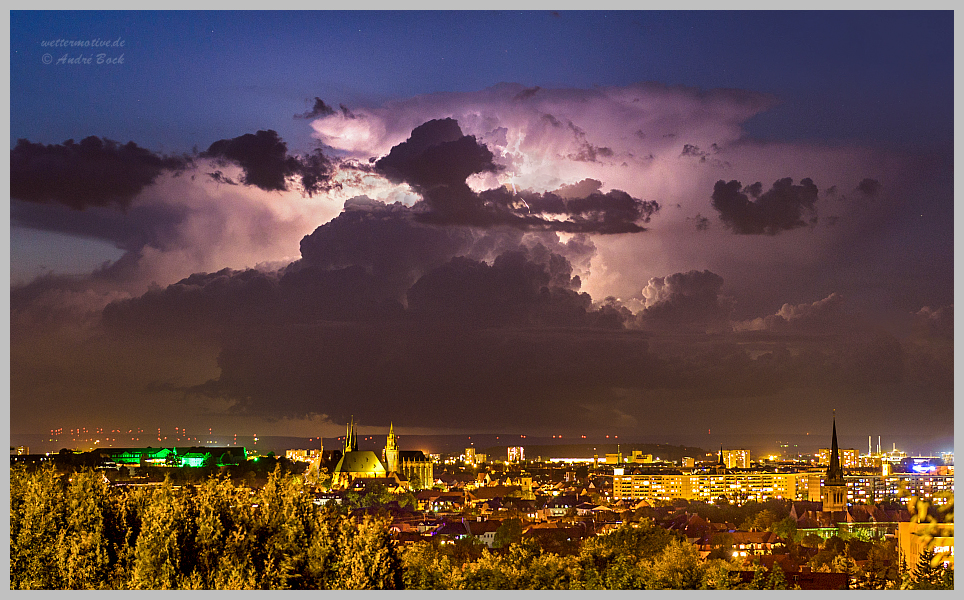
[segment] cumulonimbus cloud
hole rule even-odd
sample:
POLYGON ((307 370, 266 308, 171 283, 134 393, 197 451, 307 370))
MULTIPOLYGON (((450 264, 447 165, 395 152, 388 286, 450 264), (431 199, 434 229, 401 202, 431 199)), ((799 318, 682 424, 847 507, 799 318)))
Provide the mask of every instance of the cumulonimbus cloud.
POLYGON ((269 191, 287 191, 290 179, 297 178, 304 193, 310 196, 327 188, 335 168, 321 150, 316 150, 305 156, 288 155, 287 145, 274 130, 260 130, 253 134, 245 134, 235 138, 219 140, 211 144, 207 150, 201 153, 201 157, 233 161, 243 169, 242 182, 269 191))
POLYGON ((134 197, 151 184, 165 171, 178 172, 190 165, 190 158, 159 155, 132 142, 125 144, 90 135, 77 143, 70 139, 61 144, 44 145, 20 139, 11 151, 10 192, 12 198, 39 203, 56 203, 78 210, 93 206, 129 206, 134 197))
POLYGON ((760 182, 744 187, 739 181, 733 180, 726 182, 719 180, 714 187, 712 197, 712 207, 718 211, 724 224, 738 234, 762 234, 775 235, 779 232, 815 224, 817 219, 815 205, 818 198, 818 188, 810 178, 803 179, 799 185, 794 185, 792 178, 784 178, 775 182, 771 188, 764 193, 760 182))

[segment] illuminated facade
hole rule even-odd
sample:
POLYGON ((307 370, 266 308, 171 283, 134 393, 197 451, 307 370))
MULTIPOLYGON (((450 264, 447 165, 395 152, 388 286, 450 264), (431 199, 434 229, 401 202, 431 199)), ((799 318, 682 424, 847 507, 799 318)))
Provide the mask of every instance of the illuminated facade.
POLYGON ((387 473, 385 468, 374 452, 368 450, 359 452, 357 440, 353 429, 353 418, 347 429, 343 454, 333 471, 332 480, 332 487, 347 487, 353 479, 362 478, 371 478, 384 477, 387 473))
POLYGON ((640 469, 628 467, 614 469, 613 494, 615 500, 666 500, 681 499, 714 502, 722 500, 735 502, 762 501, 772 498, 797 500, 799 475, 795 473, 749 472, 718 474, 648 473, 640 469))
POLYGON ((723 462, 727 468, 731 469, 735 468, 746 469, 750 467, 750 452, 744 449, 738 449, 734 450, 722 450, 723 462))
POLYGON ((524 447, 507 447, 507 462, 520 462, 524 460, 524 447))
MULTIPOLYGON (((838 458, 842 468, 849 469, 857 468, 863 465, 858 451, 854 449, 838 449, 838 458)), ((822 448, 817 451, 817 464, 822 465, 829 465, 832 449, 822 448)), ((880 459, 878 458, 878 465, 880 459)))
MULTIPOLYGON (((939 475, 908 473, 894 473, 886 475, 844 475, 848 504, 859 504, 892 501, 906 502, 909 495, 914 495, 926 499, 934 504, 941 505, 947 503, 954 490, 954 475, 939 475)), ((821 500, 820 491, 824 478, 823 474, 815 473, 801 474, 803 488, 806 490, 807 499, 813 501, 821 500)))
POLYGON ((917 564, 920 553, 926 549, 926 541, 921 534, 928 526, 933 526, 936 530, 933 534, 931 550, 942 557, 942 562, 953 569, 954 563, 954 523, 937 523, 933 524, 925 523, 904 522, 898 525, 897 537, 899 554, 904 564, 913 566, 917 564))
POLYGON ((112 448, 99 450, 101 454, 107 453, 108 459, 118 466, 135 467, 147 466, 166 467, 183 467, 224 466, 242 464, 247 458, 246 448, 240 447, 221 447, 149 448, 112 448))

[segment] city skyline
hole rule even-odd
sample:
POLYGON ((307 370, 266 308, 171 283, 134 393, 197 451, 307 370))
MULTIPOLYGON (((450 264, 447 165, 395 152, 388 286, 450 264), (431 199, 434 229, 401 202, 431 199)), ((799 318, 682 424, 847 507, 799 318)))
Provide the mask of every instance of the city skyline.
POLYGON ((11 434, 37 434, 59 427, 140 423, 283 436, 337 436, 351 416, 365 432, 393 425, 400 436, 518 431, 538 437, 606 434, 659 441, 664 433, 712 448, 715 436, 812 435, 824 440, 833 409, 850 436, 930 437, 942 444, 953 436, 953 12, 472 12, 82 13, 11 12, 11 434))

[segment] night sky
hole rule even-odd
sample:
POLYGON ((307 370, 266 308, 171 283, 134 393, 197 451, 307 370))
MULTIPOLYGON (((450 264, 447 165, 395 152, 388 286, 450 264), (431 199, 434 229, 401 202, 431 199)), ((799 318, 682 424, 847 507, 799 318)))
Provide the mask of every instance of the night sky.
POLYGON ((850 434, 950 437, 953 433, 953 12, 499 12, 430 12, 12 12, 10 65, 11 433, 41 433, 58 428, 173 427, 266 435, 338 436, 351 415, 363 430, 395 426, 400 433, 513 432, 548 434, 690 435, 825 432, 832 413, 850 434), (95 38, 110 44, 97 48, 62 45, 95 38))

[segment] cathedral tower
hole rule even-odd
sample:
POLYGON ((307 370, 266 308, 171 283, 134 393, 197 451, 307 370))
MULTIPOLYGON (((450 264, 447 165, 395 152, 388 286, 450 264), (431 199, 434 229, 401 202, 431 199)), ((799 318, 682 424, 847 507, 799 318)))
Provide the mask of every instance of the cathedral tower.
POLYGON ((821 494, 823 502, 823 510, 833 512, 847 510, 847 488, 839 458, 837 437, 834 417, 831 449, 829 465, 825 474, 821 494))
POLYGON ((353 416, 348 426, 345 440, 344 453, 352 452, 358 450, 358 446, 357 439, 354 433, 353 416))
POLYGON ((385 465, 387 472, 399 472, 399 451, 397 441, 397 437, 394 433, 393 428, 393 424, 390 424, 390 429, 384 451, 385 465))

